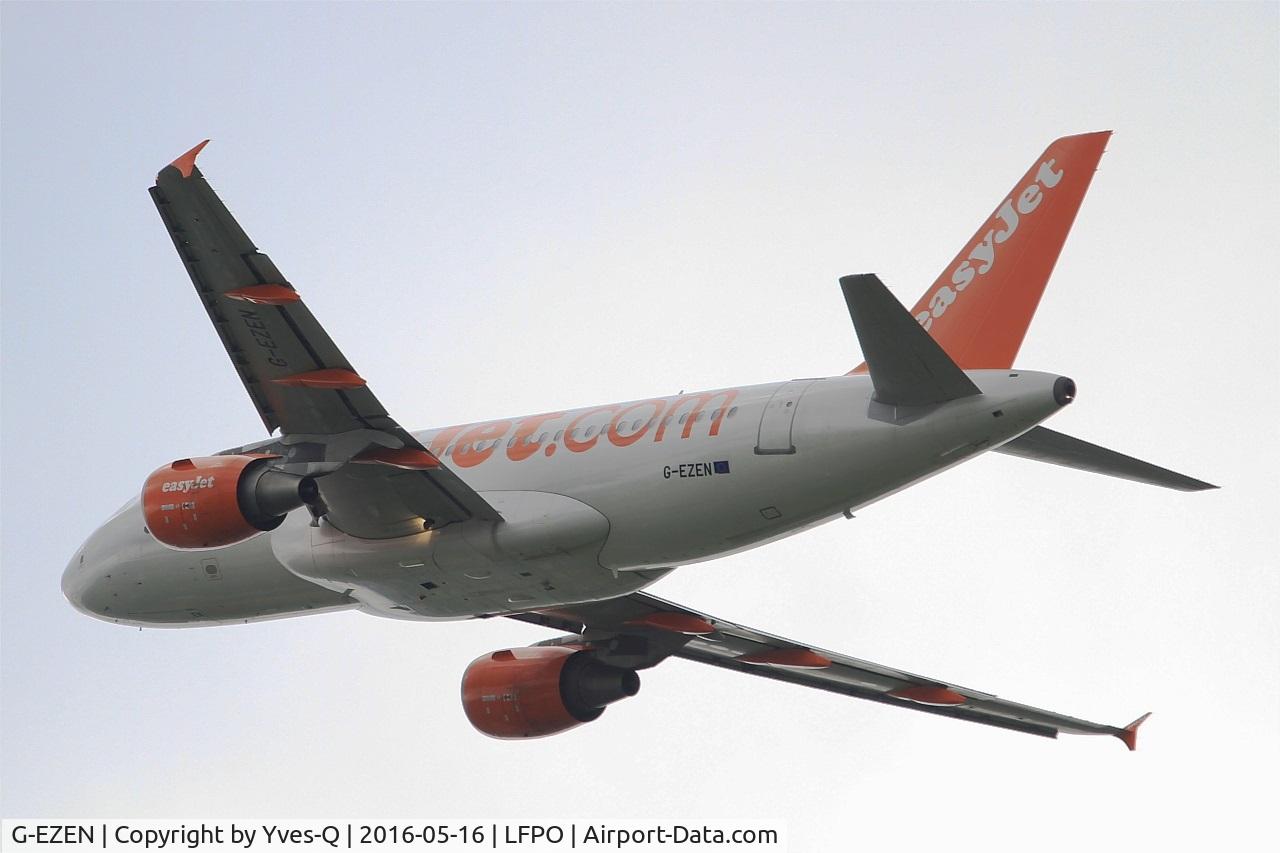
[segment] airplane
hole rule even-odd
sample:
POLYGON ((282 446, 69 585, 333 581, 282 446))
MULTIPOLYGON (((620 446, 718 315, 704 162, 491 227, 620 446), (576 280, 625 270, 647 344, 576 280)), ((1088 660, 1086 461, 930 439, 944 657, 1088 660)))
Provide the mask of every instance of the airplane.
POLYGON ((1041 426, 1077 396, 1072 379, 1012 365, 1107 143, 1109 131, 1063 137, 1049 144, 910 311, 872 273, 842 277, 839 284, 865 361, 847 373, 598 405, 411 432, 390 415, 305 305, 299 293, 242 230, 195 165, 207 139, 160 170, 150 194, 201 300, 270 437, 217 453, 176 460, 153 471, 135 497, 87 538, 62 574, 62 591, 76 609, 109 622, 138 627, 212 626, 346 610, 426 622, 506 616, 562 633, 541 643, 481 655, 462 674, 462 704, 469 722, 484 735, 507 740, 547 736, 599 719, 607 705, 638 693, 639 672, 674 657, 904 708, 1047 737, 1061 733, 1115 736, 1133 751, 1143 716, 1124 726, 1103 725, 1005 700, 992 694, 810 646, 681 606, 643 591, 676 568, 759 547, 842 517, 989 450, 1187 492, 1217 487, 1041 426))

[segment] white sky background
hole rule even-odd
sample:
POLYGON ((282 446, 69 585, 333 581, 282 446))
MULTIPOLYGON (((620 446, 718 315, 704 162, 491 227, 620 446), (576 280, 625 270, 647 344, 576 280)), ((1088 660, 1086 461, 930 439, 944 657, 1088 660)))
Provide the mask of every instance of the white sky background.
POLYGON ((3 815, 52 817, 775 818, 789 821, 794 850, 840 850, 845 840, 952 849, 1253 848, 1271 834, 1280 752, 1277 555, 1277 236, 1280 232, 1280 17, 1277 5, 830 5, 4 5, 3 52, 3 815), (898 710, 674 660, 644 674, 642 693, 571 733, 527 744, 490 741, 470 730, 457 699, 461 670, 480 653, 549 636, 519 623, 404 624, 350 613, 230 628, 137 632, 80 616, 61 598, 58 575, 81 541, 163 462, 261 438, 261 426, 194 294, 145 190, 159 167, 207 136, 201 168, 402 424, 418 427, 846 370, 860 359, 836 277, 873 270, 910 305, 1051 139, 1101 128, 1116 130, 1018 362, 1075 377, 1081 394, 1050 426, 1221 484, 1221 492, 1187 495, 987 455, 839 523, 738 557, 687 568, 652 589, 660 596, 804 641, 1114 725, 1154 709, 1134 756, 1111 738, 1046 740, 898 710))

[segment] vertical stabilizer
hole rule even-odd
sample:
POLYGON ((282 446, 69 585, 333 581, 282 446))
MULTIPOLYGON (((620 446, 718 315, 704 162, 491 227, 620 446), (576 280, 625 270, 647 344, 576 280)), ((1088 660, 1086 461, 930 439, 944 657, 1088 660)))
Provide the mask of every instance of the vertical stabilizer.
MULTIPOLYGON (((1012 365, 1111 133, 1106 131, 1059 138, 1038 157, 910 312, 962 369, 1007 368, 1012 365)), ((851 372, 866 373, 866 364, 851 372)))

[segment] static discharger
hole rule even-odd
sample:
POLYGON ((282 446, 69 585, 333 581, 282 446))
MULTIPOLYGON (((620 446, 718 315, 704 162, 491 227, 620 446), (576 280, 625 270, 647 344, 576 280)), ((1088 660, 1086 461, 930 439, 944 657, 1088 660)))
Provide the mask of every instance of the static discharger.
POLYGON ((300 301, 300 295, 292 288, 279 284, 261 284, 228 291, 223 294, 226 298, 258 304, 269 305, 282 305, 300 301))
POLYGON ((272 380, 277 384, 293 387, 340 390, 357 388, 367 385, 366 381, 351 370, 330 368, 301 373, 272 380))

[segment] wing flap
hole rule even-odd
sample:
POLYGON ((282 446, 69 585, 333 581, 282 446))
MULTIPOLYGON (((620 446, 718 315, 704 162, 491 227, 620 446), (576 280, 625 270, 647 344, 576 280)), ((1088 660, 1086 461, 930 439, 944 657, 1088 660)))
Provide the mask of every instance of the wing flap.
POLYGON ((824 691, 922 712, 1055 739, 1060 731, 1056 727, 1003 716, 987 714, 978 709, 964 706, 938 706, 915 703, 891 696, 888 692, 818 673, 778 667, 760 667, 721 658, 708 650, 691 644, 676 655, 679 657, 777 681, 819 689, 824 691))

